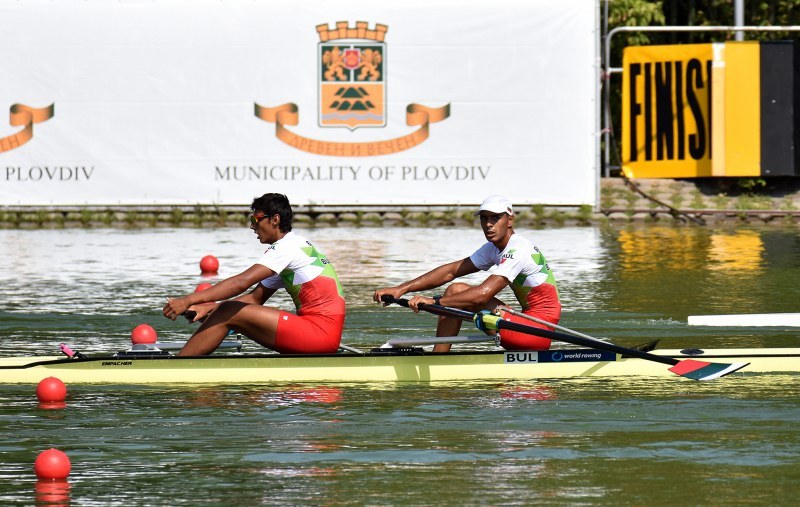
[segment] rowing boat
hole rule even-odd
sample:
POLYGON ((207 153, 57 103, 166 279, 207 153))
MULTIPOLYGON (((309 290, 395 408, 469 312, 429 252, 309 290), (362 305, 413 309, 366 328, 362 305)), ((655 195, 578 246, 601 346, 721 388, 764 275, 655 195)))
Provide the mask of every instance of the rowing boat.
MULTIPOLYGON (((17 357, 0 358, 0 384, 35 383, 53 375, 68 384, 153 384, 242 384, 284 382, 316 382, 339 383, 370 382, 434 382, 447 381, 564 379, 582 377, 654 377, 673 376, 668 370, 648 360, 595 349, 567 349, 515 352, 498 350, 433 353, 417 347, 378 349, 362 353, 348 351, 344 353, 311 355, 269 354, 222 354, 199 357, 179 357, 164 351, 125 351, 114 354, 68 358, 61 356, 17 357)), ((651 354, 671 358, 750 363, 736 375, 755 373, 800 373, 800 348, 744 348, 740 349, 718 349, 652 350, 651 354)))

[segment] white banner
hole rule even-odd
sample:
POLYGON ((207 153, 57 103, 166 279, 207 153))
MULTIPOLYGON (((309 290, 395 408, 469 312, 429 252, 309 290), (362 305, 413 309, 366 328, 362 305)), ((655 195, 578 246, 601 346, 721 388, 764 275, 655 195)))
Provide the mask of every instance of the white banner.
POLYGON ((103 1, 97 0, 0 1, 0 43, 5 59, 0 71, 0 120, 9 110, 9 121, 0 123, 0 205, 94 204, 249 204, 254 196, 273 191, 286 193, 294 204, 476 204, 490 193, 506 193, 515 204, 595 205, 598 193, 597 100, 597 0, 410 1, 393 3, 359 0, 212 1, 208 0, 103 1))

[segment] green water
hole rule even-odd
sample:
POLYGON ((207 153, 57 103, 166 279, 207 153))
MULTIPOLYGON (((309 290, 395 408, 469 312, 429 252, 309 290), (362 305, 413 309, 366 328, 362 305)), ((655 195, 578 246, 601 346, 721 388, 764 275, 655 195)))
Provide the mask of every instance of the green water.
MULTIPOLYGON (((64 504, 81 505, 524 505, 673 504, 698 505, 794 505, 800 477, 800 376, 737 375, 704 384, 678 379, 616 380, 599 379, 422 385, 279 385, 200 387, 70 386, 65 409, 40 409, 32 386, 0 386, 0 505, 64 504), (53 446, 69 454, 73 467, 67 485, 38 484, 31 468, 38 453, 53 446)), ((565 308, 562 324, 628 346, 660 338, 663 347, 798 346, 794 328, 707 328, 686 326, 688 314, 800 312, 800 232, 793 228, 680 228, 651 226, 631 229, 571 228, 520 231, 540 245, 556 274, 565 308)), ((165 297, 192 291, 202 281, 197 262, 209 252, 221 259, 221 278, 247 268, 263 249, 246 228, 209 230, 72 230, 0 231, 0 355, 53 354, 61 341, 87 353, 124 349, 135 324, 150 323, 164 342, 185 339, 193 327, 159 317, 165 297)), ((483 238, 477 229, 436 229, 328 228, 305 231, 335 262, 349 299, 345 343, 364 348, 380 345, 387 337, 430 335, 435 319, 398 308, 385 309, 370 302, 373 289, 409 278, 440 263, 469 255, 483 238)))

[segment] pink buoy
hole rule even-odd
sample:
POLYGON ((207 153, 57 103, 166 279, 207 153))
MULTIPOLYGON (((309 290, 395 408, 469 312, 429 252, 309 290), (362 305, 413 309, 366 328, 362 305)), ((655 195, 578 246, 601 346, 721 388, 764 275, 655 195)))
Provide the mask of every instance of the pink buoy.
POLYGON ((36 389, 36 394, 39 401, 43 403, 57 403, 64 402, 66 397, 67 391, 65 384, 59 379, 55 377, 47 377, 39 382, 36 389))
POLYGON ((134 344, 141 344, 156 343, 157 339, 157 334, 154 328, 147 324, 140 324, 133 329, 131 333, 131 342, 134 344))
POLYGON ((34 470, 37 477, 41 479, 62 480, 67 478, 71 470, 71 464, 68 456, 63 452, 55 448, 51 448, 40 453, 37 457, 34 464, 34 470))
POLYGON ((205 255, 200 261, 200 265, 201 273, 207 275, 213 275, 217 273, 219 266, 219 261, 215 256, 211 255, 205 255))
POLYGON ((212 284, 207 282, 204 282, 197 285, 194 292, 199 292, 207 289, 213 286, 212 284))

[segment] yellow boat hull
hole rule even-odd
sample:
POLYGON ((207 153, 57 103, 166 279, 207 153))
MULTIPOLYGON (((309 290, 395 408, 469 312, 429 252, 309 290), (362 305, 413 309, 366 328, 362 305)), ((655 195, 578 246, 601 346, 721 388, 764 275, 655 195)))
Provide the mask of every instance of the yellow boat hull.
MULTIPOLYGON (((533 352, 456 352, 448 354, 421 353, 405 355, 379 353, 314 355, 280 355, 276 354, 222 355, 184 358, 175 356, 153 357, 126 357, 102 356, 83 359, 67 359, 63 357, 16 357, 0 358, 0 384, 37 383, 47 377, 56 377, 68 384, 240 384, 286 382, 348 383, 355 382, 424 382, 490 380, 522 380, 591 377, 675 377, 665 364, 598 351, 566 349, 561 351, 533 352)), ((730 362, 749 363, 740 373, 800 373, 800 348, 769 349, 741 349, 707 350, 701 355, 686 356, 675 350, 656 350, 651 353, 680 359, 689 358, 721 363, 730 362)))

